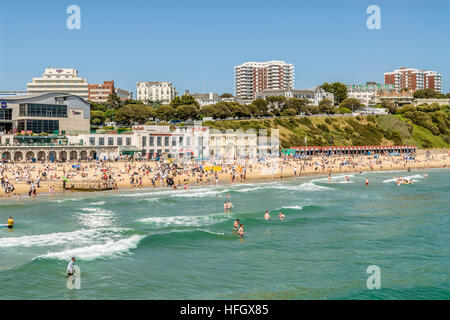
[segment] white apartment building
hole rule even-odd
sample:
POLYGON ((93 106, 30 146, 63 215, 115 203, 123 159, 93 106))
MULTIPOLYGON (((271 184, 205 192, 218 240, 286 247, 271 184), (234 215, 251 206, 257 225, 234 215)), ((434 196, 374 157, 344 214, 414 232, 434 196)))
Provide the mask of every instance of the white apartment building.
POLYGON ((269 61, 267 62, 247 62, 234 67, 235 80, 234 85, 236 98, 243 99, 253 100, 258 92, 269 89, 270 90, 280 90, 294 87, 294 66, 283 61, 269 61))
POLYGON ((137 100, 148 102, 150 101, 155 102, 159 101, 165 104, 170 103, 173 98, 177 95, 176 88, 169 82, 162 81, 160 82, 137 82, 137 100))
POLYGON ((366 85, 347 85, 347 90, 348 98, 353 98, 357 99, 366 106, 373 103, 376 93, 382 91, 386 92, 390 92, 395 91, 394 85, 390 84, 378 84, 374 82, 367 82, 366 85))
POLYGON ((264 90, 256 94, 256 98, 262 99, 266 99, 267 97, 274 96, 283 96, 288 99, 293 98, 305 99, 309 100, 311 105, 318 106, 320 102, 324 99, 328 99, 334 102, 334 94, 325 91, 319 86, 309 89, 305 90, 291 89, 291 88, 280 90, 264 90))
POLYGON ((42 76, 43 77, 33 78, 32 82, 27 84, 27 94, 39 94, 53 92, 59 92, 78 96, 83 99, 87 100, 89 96, 89 86, 87 80, 78 76, 78 71, 75 69, 65 68, 61 69, 53 68, 47 68, 42 76))
POLYGON ((210 92, 209 94, 192 94, 192 95, 199 104, 202 107, 208 105, 212 105, 222 101, 221 97, 218 94, 210 92))

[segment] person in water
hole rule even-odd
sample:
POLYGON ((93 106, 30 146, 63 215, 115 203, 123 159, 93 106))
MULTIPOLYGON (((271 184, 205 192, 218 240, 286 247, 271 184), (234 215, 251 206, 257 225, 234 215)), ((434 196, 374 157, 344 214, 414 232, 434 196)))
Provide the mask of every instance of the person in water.
POLYGON ((266 210, 264 217, 265 220, 270 220, 270 217, 269 210, 266 210))
POLYGON ((234 231, 238 231, 239 229, 240 220, 238 219, 237 218, 233 225, 233 229, 234 231))
POLYGON ((241 224, 240 225, 238 232, 240 238, 242 238, 245 232, 244 231, 244 226, 245 225, 241 224))
POLYGON ((367 177, 365 181, 366 186, 370 185, 369 184, 369 180, 367 177))
POLYGON ((14 221, 12 217, 13 216, 10 216, 7 222, 7 226, 9 229, 13 229, 14 225, 14 221))
POLYGON ((69 263, 67 269, 67 277, 73 276, 74 272, 74 266, 76 259, 77 258, 73 257, 72 258, 69 263))
POLYGON ((231 210, 233 207, 233 205, 230 200, 228 200, 227 207, 229 212, 231 212, 231 210))
POLYGON ((279 219, 282 220, 286 217, 280 210, 279 215, 279 219))

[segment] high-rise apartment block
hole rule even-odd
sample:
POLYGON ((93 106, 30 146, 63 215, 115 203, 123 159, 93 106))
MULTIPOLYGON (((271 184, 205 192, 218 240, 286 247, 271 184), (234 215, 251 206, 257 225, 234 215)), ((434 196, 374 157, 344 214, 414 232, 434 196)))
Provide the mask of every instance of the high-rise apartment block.
POLYGON ((241 99, 255 99, 257 93, 267 89, 272 90, 276 90, 292 88, 294 87, 294 66, 283 61, 270 61, 266 62, 247 62, 234 67, 235 79, 235 88, 236 98, 241 99))
POLYGON ((442 92, 442 75, 435 71, 422 70, 411 68, 400 68, 392 72, 384 73, 385 84, 390 84, 394 85, 395 89, 398 90, 405 88, 416 90, 427 89, 432 89, 438 92, 442 92))

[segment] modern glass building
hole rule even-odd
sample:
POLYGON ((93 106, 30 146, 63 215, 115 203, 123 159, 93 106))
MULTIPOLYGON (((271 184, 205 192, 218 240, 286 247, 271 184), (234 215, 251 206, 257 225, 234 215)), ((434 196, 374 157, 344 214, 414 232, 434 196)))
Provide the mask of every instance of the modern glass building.
POLYGON ((45 133, 50 134, 89 133, 90 129, 90 104, 78 96, 66 93, 53 92, 33 95, 23 95, 0 98, 0 131, 4 134, 30 133, 39 134, 45 133))

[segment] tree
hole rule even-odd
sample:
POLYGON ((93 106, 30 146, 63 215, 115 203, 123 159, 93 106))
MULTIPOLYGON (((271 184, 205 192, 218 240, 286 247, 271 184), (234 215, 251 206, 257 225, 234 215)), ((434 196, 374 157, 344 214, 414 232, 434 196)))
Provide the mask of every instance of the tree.
POLYGON ((253 105, 255 107, 257 114, 255 115, 261 117, 265 116, 270 115, 270 113, 268 107, 267 101, 259 98, 260 99, 256 99, 250 104, 253 105))
POLYGON ((117 112, 117 110, 115 109, 110 108, 105 111, 104 110, 105 122, 109 122, 114 120, 112 119, 115 119, 115 115, 117 112))
POLYGON ((244 117, 249 117, 251 116, 251 112, 250 111, 245 105, 241 105, 237 103, 229 103, 228 108, 231 113, 232 116, 235 117, 243 118, 244 117))
POLYGON ((282 116, 295 116, 297 113, 296 109, 292 108, 288 108, 284 110, 281 113, 282 116))
POLYGON ((115 117, 116 122, 127 125, 131 125, 135 123, 140 123, 138 124, 144 123, 150 118, 154 116, 154 109, 150 107, 144 105, 134 104, 125 105, 116 112, 115 117))
POLYGON ((279 114, 284 108, 284 104, 285 104, 287 99, 286 98, 285 96, 270 96, 266 98, 267 104, 270 111, 274 112, 274 114, 279 114))
POLYGON ((182 105, 182 102, 180 97, 179 96, 175 96, 177 97, 174 97, 170 103, 170 106, 175 109, 179 106, 182 105))
POLYGON ((174 108, 175 109, 180 106, 183 105, 192 105, 198 107, 200 107, 199 103, 196 100, 193 96, 184 94, 182 97, 176 97, 170 102, 170 106, 174 108))
POLYGON ((300 114, 305 113, 305 114, 309 112, 308 107, 309 102, 307 99, 301 98, 303 99, 297 98, 289 98, 284 105, 284 110, 289 109, 294 109, 296 110, 296 114, 300 114))
POLYGON ((352 110, 353 113, 356 110, 363 108, 364 106, 365 105, 361 104, 359 100, 355 98, 347 98, 340 103, 340 107, 343 107, 352 110))
POLYGON ((389 113, 393 114, 395 113, 397 108, 396 107, 394 103, 390 100, 385 100, 381 103, 381 107, 387 109, 389 113))
POLYGON ((436 99, 441 98, 442 95, 438 92, 432 89, 428 88, 427 89, 417 90, 413 93, 413 97, 416 99, 436 99))
POLYGON ((90 113, 90 117, 91 125, 100 125, 104 124, 105 120, 105 115, 103 111, 97 110, 92 110, 90 113))
POLYGON ((106 104, 107 107, 110 108, 118 109, 122 106, 122 102, 120 98, 118 97, 116 93, 111 93, 108 97, 106 104))
POLYGON ((178 119, 183 121, 188 120, 195 120, 199 118, 200 112, 199 114, 199 109, 197 106, 193 105, 180 105, 182 106, 178 106, 175 110, 175 117, 178 119))
POLYGON ((333 104, 333 101, 330 100, 325 98, 326 99, 321 100, 318 107, 320 112, 323 113, 330 114, 334 114, 335 112, 335 108, 333 104))
POLYGON ((206 105, 200 109, 200 114, 201 118, 208 117, 216 118, 215 115, 215 106, 213 105, 206 105))
POLYGON ((230 110, 229 111, 229 107, 228 103, 224 102, 220 102, 214 105, 214 110, 215 118, 218 119, 224 119, 232 116, 232 114, 230 110))
POLYGON ((346 85, 340 82, 335 82, 330 84, 325 82, 321 87, 321 88, 327 92, 335 94, 334 95, 334 99, 335 99, 334 103, 339 105, 340 103, 348 97, 347 89, 346 85))
POLYGON ((219 97, 224 98, 231 98, 234 96, 232 94, 228 93, 224 93, 219 97))
POLYGON ((156 109, 156 117, 161 120, 168 121, 172 120, 174 118, 175 114, 175 110, 173 107, 169 106, 162 105, 156 109))

